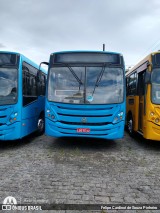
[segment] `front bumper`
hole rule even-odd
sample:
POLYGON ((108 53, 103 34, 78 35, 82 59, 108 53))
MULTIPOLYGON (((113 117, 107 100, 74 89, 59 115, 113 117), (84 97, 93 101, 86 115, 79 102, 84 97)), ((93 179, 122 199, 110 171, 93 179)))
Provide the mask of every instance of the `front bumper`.
POLYGON ((85 137, 94 138, 113 139, 119 139, 123 137, 124 135, 124 121, 122 121, 116 124, 111 124, 100 126, 99 127, 97 123, 97 126, 86 126, 75 125, 63 124, 59 122, 54 122, 49 119, 46 118, 45 130, 45 134, 50 136, 57 137, 85 137), (87 133, 77 133, 77 128, 89 128, 91 132, 87 133))
POLYGON ((147 139, 152 140, 160 141, 160 125, 156 125, 155 123, 148 121, 150 122, 147 122, 145 129, 144 127, 144 132, 143 137, 147 139))
POLYGON ((10 125, 9 126, 5 124, 0 126, 0 140, 13 140, 20 139, 21 135, 21 130, 20 132, 21 125, 20 127, 20 122, 16 122, 10 125))

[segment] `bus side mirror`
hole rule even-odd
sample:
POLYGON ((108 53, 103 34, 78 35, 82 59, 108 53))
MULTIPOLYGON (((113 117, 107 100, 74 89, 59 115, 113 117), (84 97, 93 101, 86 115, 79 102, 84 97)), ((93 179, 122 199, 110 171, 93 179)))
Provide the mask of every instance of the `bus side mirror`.
POLYGON ((49 66, 49 63, 47 62, 41 62, 39 65, 39 67, 36 78, 37 84, 37 94, 40 95, 41 93, 42 88, 41 87, 41 73, 42 75, 41 70, 41 65, 44 64, 48 66, 49 66))
POLYGON ((39 64, 39 68, 37 74, 37 80, 40 80, 40 76, 41 74, 40 75, 41 71, 41 65, 44 64, 48 66, 49 66, 49 63, 47 62, 42 62, 39 64))
POLYGON ((145 84, 150 84, 151 82, 151 72, 150 72, 147 70, 145 74, 145 84))

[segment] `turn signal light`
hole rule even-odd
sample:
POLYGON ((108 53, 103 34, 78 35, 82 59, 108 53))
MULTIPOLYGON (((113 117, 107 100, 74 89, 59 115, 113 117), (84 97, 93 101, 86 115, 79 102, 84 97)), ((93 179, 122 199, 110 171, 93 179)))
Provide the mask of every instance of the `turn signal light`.
POLYGON ((157 124, 159 122, 159 118, 156 118, 155 121, 157 124))

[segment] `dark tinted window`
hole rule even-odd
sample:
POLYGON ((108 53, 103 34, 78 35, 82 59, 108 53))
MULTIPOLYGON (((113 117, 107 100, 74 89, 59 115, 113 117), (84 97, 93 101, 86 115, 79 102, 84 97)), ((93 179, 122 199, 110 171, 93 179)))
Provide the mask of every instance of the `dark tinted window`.
POLYGON ((156 54, 155 57, 155 61, 156 65, 160 65, 160 54, 156 54))
POLYGON ((128 77, 127 78, 127 95, 135 95, 136 93, 137 75, 138 74, 134 73, 132 74, 128 77))
POLYGON ((145 72, 142 72, 138 74, 138 95, 142 96, 143 95, 145 94, 145 72))
POLYGON ((46 75, 42 73, 40 75, 39 90, 39 95, 45 96, 43 95, 45 95, 46 85, 46 75))
POLYGON ((37 96, 37 88, 36 77, 27 67, 23 66, 23 94, 26 95, 33 96, 37 96))
POLYGON ((37 69, 31 66, 26 63, 23 63, 23 105, 25 105, 31 103, 31 102, 36 100, 37 98, 38 93, 37 88, 37 77, 35 76, 37 76, 36 72, 37 74, 37 69))

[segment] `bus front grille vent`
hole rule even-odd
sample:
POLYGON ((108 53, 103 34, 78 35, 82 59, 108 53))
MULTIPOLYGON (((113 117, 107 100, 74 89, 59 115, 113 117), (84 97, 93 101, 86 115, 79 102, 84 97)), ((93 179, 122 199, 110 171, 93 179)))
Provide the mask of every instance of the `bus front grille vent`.
POLYGON ((8 116, 4 115, 6 116, 0 116, 0 118, 6 118, 8 116))
POLYGON ((87 123, 77 122, 73 122, 59 121, 64 124, 75 125, 88 126, 102 126, 106 125, 111 124, 110 122, 96 123, 87 123))

